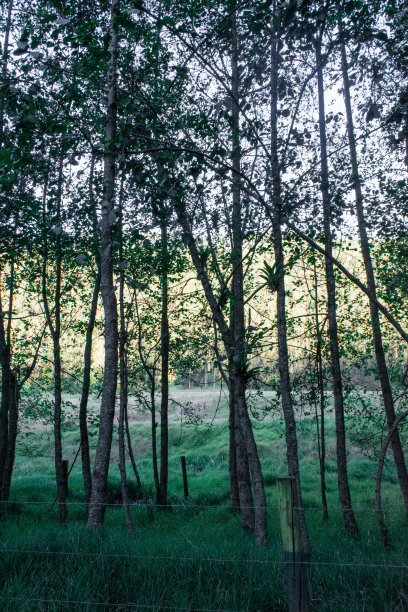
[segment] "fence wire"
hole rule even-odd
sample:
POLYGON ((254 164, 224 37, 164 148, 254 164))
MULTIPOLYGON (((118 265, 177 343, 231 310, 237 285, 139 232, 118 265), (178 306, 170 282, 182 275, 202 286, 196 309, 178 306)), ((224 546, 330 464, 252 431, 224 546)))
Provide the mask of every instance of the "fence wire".
POLYGON ((144 609, 163 610, 173 610, 193 612, 242 612, 238 610, 230 610, 218 608, 204 608, 178 607, 156 604, 158 605, 141 604, 137 602, 123 602, 119 603, 101 602, 90 600, 62 600, 54 599, 32 598, 27 598, 0 596, 0 600, 18 602, 47 603, 81 606, 100 606, 118 608, 126 607, 127 608, 132 608, 137 607, 138 610, 144 609))
MULTIPOLYGON (((195 503, 183 504, 156 504, 143 501, 138 502, 132 502, 128 504, 131 509, 151 507, 149 508, 171 509, 175 508, 180 509, 204 509, 225 510, 256 509, 259 507, 254 505, 248 506, 239 506, 212 504, 199 504, 195 503)), ((55 501, 19 500, 3 500, 0 504, 11 505, 46 505, 53 506, 55 501)), ((298 507, 294 506, 293 510, 314 511, 319 511, 323 512, 323 507, 319 506, 308 506, 298 507)), ((358 510, 375 513, 377 512, 375 508, 362 505, 356 505, 352 504, 352 510, 358 510)), ((68 506, 86 506, 86 501, 67 501, 63 502, 68 506)), ((116 503, 109 503, 103 504, 107 508, 123 509, 123 505, 120 501, 116 503)), ((393 512, 402 514, 404 511, 393 506, 392 508, 383 507, 383 512, 393 512)), ((279 510, 279 506, 275 505, 265 505, 264 508, 268 510, 279 510)), ((341 506, 329 508, 332 512, 341 511, 341 506)))
POLYGON ((171 562, 175 561, 182 562, 199 562, 203 561, 213 563, 243 563, 248 564, 285 565, 289 564, 315 566, 354 567, 382 568, 395 569, 408 569, 408 564, 393 564, 346 562, 336 562, 301 560, 282 560, 260 559, 205 557, 172 556, 158 555, 140 555, 120 553, 105 553, 97 552, 93 553, 78 551, 54 551, 30 549, 16 549, 0 548, 0 553, 15 554, 58 555, 70 557, 78 556, 92 558, 115 558, 141 560, 162 561, 171 562))

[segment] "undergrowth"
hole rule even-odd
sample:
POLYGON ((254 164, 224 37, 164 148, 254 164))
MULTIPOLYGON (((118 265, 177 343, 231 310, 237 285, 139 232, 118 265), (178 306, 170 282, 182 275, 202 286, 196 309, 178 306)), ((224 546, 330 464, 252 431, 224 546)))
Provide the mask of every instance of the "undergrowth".
MULTIPOLYGON (((101 535, 87 531, 79 457, 72 471, 69 483, 69 523, 63 526, 59 525, 57 507, 53 503, 55 495, 51 431, 43 431, 32 444, 32 457, 18 455, 10 503, 7 507, 1 528, 0 553, 2 570, 0 577, 0 608, 7 611, 118 610, 221 610, 274 611, 287 610, 282 570, 280 535, 275 493, 275 478, 286 474, 283 423, 277 421, 266 423, 256 431, 267 491, 269 537, 267 547, 260 549, 254 544, 252 536, 241 529, 239 519, 228 510, 228 430, 225 424, 172 426, 170 431, 169 500, 173 507, 166 510, 155 510, 153 522, 142 503, 129 464, 128 473, 135 533, 129 536, 124 527, 116 444, 113 449, 105 526, 101 535), (179 455, 187 457, 190 497, 184 500, 179 455)), ((320 611, 402 611, 408 609, 408 573, 405 564, 408 551, 407 528, 394 471, 389 467, 383 485, 384 506, 394 546, 389 550, 384 550, 374 511, 374 488, 375 464, 357 453, 349 458, 351 489, 360 536, 352 542, 344 530, 337 497, 337 478, 335 468, 333 423, 328 421, 327 493, 329 504, 329 520, 323 522, 319 496, 319 472, 315 446, 310 443, 310 428, 305 423, 300 434, 301 470, 307 520, 313 548, 308 567, 309 582, 313 609, 320 611)), ((132 437, 142 479, 150 496, 154 499, 150 452, 149 427, 145 424, 132 425, 132 437)), ((65 455, 72 461, 79 446, 79 431, 71 426, 64 434, 65 455)))

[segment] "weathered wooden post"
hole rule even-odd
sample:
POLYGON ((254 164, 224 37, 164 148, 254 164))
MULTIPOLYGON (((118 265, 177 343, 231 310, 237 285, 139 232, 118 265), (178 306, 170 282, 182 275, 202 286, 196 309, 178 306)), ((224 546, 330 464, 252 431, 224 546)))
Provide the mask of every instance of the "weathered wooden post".
POLYGON ((277 478, 278 504, 280 519, 283 549, 283 558, 285 570, 285 578, 289 612, 310 612, 310 605, 307 578, 307 570, 302 556, 299 516, 296 500, 295 477, 277 478))
POLYGON ((63 477, 65 490, 65 496, 68 497, 68 474, 69 460, 63 459, 62 462, 63 477))
POLYGON ((189 495, 188 488, 187 474, 186 465, 186 460, 185 456, 180 456, 181 461, 183 478, 184 492, 185 499, 186 497, 187 499, 189 495))

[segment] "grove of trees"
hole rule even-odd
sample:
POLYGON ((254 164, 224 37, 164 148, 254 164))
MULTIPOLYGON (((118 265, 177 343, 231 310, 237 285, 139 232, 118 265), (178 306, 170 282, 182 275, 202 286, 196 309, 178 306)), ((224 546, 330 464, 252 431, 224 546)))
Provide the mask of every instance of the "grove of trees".
POLYGON ((54 457, 60 522, 69 521, 63 465, 64 386, 71 375, 81 387, 78 418, 88 529, 100 531, 104 523, 115 414, 118 418, 121 489, 127 529, 133 531, 125 464, 128 454, 146 507, 168 505, 169 389, 171 381, 198 379, 207 386, 213 375, 228 389, 230 506, 261 546, 268 540, 265 486, 248 397, 252 389, 276 391, 272 409, 281 410, 285 422, 287 473, 295 478, 304 552, 311 548, 303 505, 297 434, 299 407, 311 406, 318 417, 322 509, 328 515, 325 488, 325 411, 334 407, 338 495, 345 528, 353 539, 360 533, 350 492, 347 464, 347 428, 353 413, 376 427, 376 458, 387 434, 404 507, 408 515, 408 484, 402 415, 406 409, 408 319, 406 309, 407 290, 408 135, 407 34, 408 8, 404 0, 279 0, 172 2, 168 0, 2 0, 0 4, 1 42, 0 147, 0 345, 1 369, 0 454, 1 503, 9 499, 20 419, 29 417, 26 395, 45 385, 54 431, 54 457), (148 498, 139 475, 128 423, 128 399, 133 394, 151 413, 155 501, 148 498), (101 383, 97 444, 94 457, 90 455, 88 402, 95 380, 101 383), (367 399, 367 389, 375 399, 375 410, 367 399))

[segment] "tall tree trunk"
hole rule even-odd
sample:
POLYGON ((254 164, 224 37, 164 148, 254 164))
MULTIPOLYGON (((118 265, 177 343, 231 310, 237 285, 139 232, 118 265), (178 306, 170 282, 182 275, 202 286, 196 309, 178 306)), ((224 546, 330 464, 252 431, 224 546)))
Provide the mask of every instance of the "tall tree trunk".
MULTIPOLYGON (((352 176, 355 193, 355 201, 361 247, 365 269, 368 288, 373 298, 377 299, 374 273, 366 225, 362 191, 355 140, 350 90, 350 83, 348 73, 346 48, 343 42, 341 46, 342 69, 344 89, 344 96, 347 120, 347 129, 352 169, 352 176)), ((384 352, 378 307, 374 301, 370 299, 370 312, 374 347, 388 429, 392 427, 396 417, 393 396, 384 352)), ((408 475, 399 433, 396 429, 391 441, 391 446, 406 513, 408 514, 408 475)))
POLYGON ((149 498, 144 489, 141 480, 139 472, 137 468, 132 446, 131 441, 129 424, 128 413, 128 407, 126 404, 124 417, 127 442, 128 446, 128 451, 132 466, 135 477, 139 488, 139 492, 146 506, 150 518, 153 519, 153 513, 149 498))
POLYGON ((160 493, 160 483, 158 465, 157 442, 157 431, 156 408, 155 390, 156 388, 156 379, 155 368, 153 368, 153 372, 150 378, 151 387, 150 391, 151 415, 151 423, 152 445, 152 457, 153 473, 156 492, 156 501, 159 497, 160 493))
MULTIPOLYGON (((231 255, 232 277, 232 293, 233 325, 232 330, 233 338, 232 355, 230 371, 230 384, 235 405, 235 421, 241 433, 247 456, 251 475, 254 495, 254 532, 257 543, 264 544, 267 538, 266 498, 260 461, 247 407, 245 392, 246 357, 245 352, 245 315, 243 279, 244 275, 242 262, 243 252, 242 227, 242 211, 240 177, 241 156, 240 147, 240 131, 239 98, 240 69, 238 61, 239 51, 237 17, 237 12, 235 9, 231 15, 232 43, 231 65, 232 71, 231 89, 232 95, 232 165, 233 169, 232 182, 232 251, 231 255)), ((241 501, 240 470, 238 466, 238 481, 240 492, 241 515, 247 514, 249 509, 241 501)))
MULTIPOLYGON (((325 257, 325 263, 330 349, 336 428, 336 444, 338 483, 340 501, 344 522, 348 531, 353 537, 358 534, 358 530, 351 504, 351 499, 348 481, 343 394, 338 339, 336 291, 333 261, 329 257, 325 257)), ((327 155, 327 143, 325 121, 324 92, 323 73, 321 51, 321 43, 319 39, 316 43, 316 58, 318 89, 320 146, 321 150, 321 188, 323 209, 325 248, 330 257, 332 253, 333 237, 331 227, 331 209, 329 189, 329 179, 327 155)))
POLYGON ((19 405, 20 401, 20 389, 17 370, 12 370, 10 374, 9 409, 8 439, 7 446, 7 451, 4 469, 4 473, 2 483, 2 501, 8 501, 14 467, 15 457, 16 442, 18 431, 19 405))
MULTIPOLYGON (((2 301, 1 284, 0 285, 0 349, 2 376, 1 391, 0 426, 0 484, 1 488, 0 493, 0 501, 3 497, 3 493, 2 486, 6 461, 8 445, 9 419, 10 391, 10 382, 11 360, 10 347, 7 342, 6 335, 6 330, 4 324, 4 311, 2 301)), ((1 275, 0 282, 1 283, 1 275)))
MULTIPOLYGON (((243 382, 242 370, 240 365, 233 362, 234 366, 230 372, 230 376, 234 378, 234 384, 230 379, 230 385, 234 385, 235 402, 238 418, 234 421, 239 423, 253 481, 255 501, 255 536, 258 543, 264 543, 266 536, 266 512, 264 490, 259 458, 245 400, 245 386, 243 382)), ((227 352, 232 358, 236 355, 234 341, 234 336, 226 321, 221 308, 214 294, 208 275, 201 259, 186 211, 182 204, 176 204, 175 209, 179 223, 185 235, 190 237, 188 246, 192 260, 197 272, 197 276, 201 283, 207 300, 211 310, 214 321, 220 332, 227 352)), ((237 457, 237 468, 240 462, 237 457)), ((240 447, 237 443, 237 452, 240 447)))
MULTIPOLYGON (((8 65, 9 49, 9 42, 11 27, 11 22, 14 0, 9 0, 7 17, 4 38, 2 60, 2 85, 4 88, 7 80, 8 65)), ((4 131, 4 115, 5 103, 7 96, 4 91, 0 99, 0 146, 3 147, 4 131)))
MULTIPOLYGON (((0 500, 5 500, 7 496, 5 485, 7 481, 7 463, 10 452, 15 452, 9 446, 13 439, 13 423, 15 419, 15 401, 16 397, 15 382, 15 377, 12 370, 11 359, 11 335, 13 315, 14 288, 15 270, 14 254, 13 252, 10 264, 10 276, 9 293, 7 313, 8 313, 7 324, 5 327, 2 304, 1 287, 0 288, 0 352, 2 372, 2 394, 0 411, 0 500)), ((14 251, 18 220, 17 216, 15 220, 13 243, 12 250, 14 251)))
POLYGON ((160 480, 159 493, 157 501, 158 505, 167 505, 168 473, 168 415, 169 393, 169 332, 168 309, 168 244, 167 215, 163 212, 161 216, 161 230, 162 286, 161 337, 161 410, 160 423, 161 427, 160 434, 160 480))
POLYGON ((54 327, 52 335, 53 336, 54 378, 54 440, 55 466, 59 504, 60 523, 64 523, 67 519, 66 496, 66 490, 62 462, 62 436, 61 432, 62 416, 62 386, 61 353, 60 341, 61 333, 61 292, 62 258, 62 251, 60 227, 61 221, 62 188, 63 174, 63 155, 61 151, 58 180, 57 199, 57 222, 58 232, 56 236, 56 258, 55 262, 56 270, 56 279, 54 299, 54 327))
POLYGON ((120 0, 112 0, 109 32, 110 36, 109 51, 110 56, 107 83, 108 97, 106 117, 104 163, 103 196, 101 226, 101 292, 103 303, 105 319, 105 357, 104 374, 98 440, 96 451, 92 480, 92 490, 88 516, 88 527, 93 530, 98 530, 102 528, 105 514, 109 466, 112 440, 117 380, 118 352, 118 320, 117 305, 113 281, 112 227, 115 215, 115 149, 117 118, 117 72, 116 57, 118 45, 115 22, 119 9, 120 0))
POLYGON ((43 194, 43 212, 44 252, 42 270, 42 298, 48 327, 52 338, 53 348, 54 404, 54 455, 57 491, 58 497, 60 522, 63 523, 67 521, 66 492, 62 461, 62 444, 61 433, 62 411, 62 391, 61 358, 60 340, 61 330, 61 276, 62 272, 61 215, 63 168, 64 157, 62 149, 60 153, 57 187, 57 200, 55 234, 55 283, 53 313, 52 317, 48 299, 47 282, 48 250, 47 227, 47 198, 48 176, 45 180, 43 194))
MULTIPOLYGON (((122 501, 126 525, 129 533, 134 533, 133 521, 130 513, 129 500, 129 495, 127 483, 126 462, 125 439, 125 416, 127 409, 128 397, 127 374, 126 339, 126 330, 122 331, 122 324, 121 326, 119 351, 120 369, 120 398, 119 421, 118 434, 119 456, 119 465, 121 477, 121 485, 122 501)), ((122 313, 121 315, 121 324, 122 322, 122 313)), ((122 311, 122 307, 119 309, 122 311)))
MULTIPOLYGON (((228 365, 228 376, 224 373, 224 378, 227 384, 229 393, 229 468, 230 490, 230 499, 232 511, 240 513, 242 527, 250 531, 254 531, 254 515, 252 487, 247 453, 244 443, 239 419, 236 414, 236 406, 235 385, 231 384, 231 380, 233 377, 233 361, 230 357, 228 365)), ((231 286, 231 291, 230 320, 230 328, 232 337, 234 337, 234 325, 235 313, 233 292, 235 287, 231 286)), ((220 362, 220 372, 224 372, 220 362)), ((218 346, 217 348, 217 357, 219 358, 218 346)))
MULTIPOLYGON (((91 369, 93 333, 96 319, 101 280, 99 255, 95 255, 95 260, 98 270, 94 286, 85 340, 84 357, 84 367, 82 388, 79 411, 80 438, 81 440, 81 458, 87 513, 88 511, 92 488, 92 480, 89 441, 87 421, 87 413, 89 396, 91 369)), ((89 182, 89 199, 94 228, 95 244, 95 248, 97 248, 97 216, 94 197, 93 185, 95 157, 92 153, 89 182)))
POLYGON ((87 422, 87 411, 89 395, 92 354, 92 340, 94 325, 95 325, 101 278, 98 272, 95 282, 87 328, 84 353, 84 367, 82 389, 79 410, 79 421, 80 429, 82 469, 87 510, 88 510, 92 488, 92 482, 88 431, 87 422))
MULTIPOLYGON (((160 488, 158 467, 157 446, 157 432, 156 409, 155 391, 156 387, 156 379, 155 366, 150 367, 145 359, 143 355, 141 339, 142 339, 142 330, 136 291, 135 292, 135 302, 138 331, 138 352, 144 370, 150 382, 150 399, 151 421, 152 447, 152 459, 153 473, 157 500, 160 488)), ((129 446, 130 444, 130 437, 129 439, 129 446)))
POLYGON ((120 276, 119 299, 119 311, 120 323, 119 346, 120 390, 118 438, 119 456, 119 466, 121 477, 121 483, 122 501, 126 525, 129 533, 134 533, 134 528, 129 505, 129 496, 127 482, 126 463, 125 440, 125 416, 128 406, 128 387, 127 354, 126 346, 127 340, 127 335, 124 296, 125 283, 123 237, 123 202, 124 180, 124 174, 122 171, 119 199, 119 226, 120 248, 120 276))
POLYGON ((319 395, 320 411, 320 429, 317 415, 316 413, 319 451, 320 479, 321 483, 321 494, 324 520, 328 520, 328 510, 326 492, 325 469, 326 448, 325 435, 325 397, 323 371, 322 344, 322 329, 320 328, 319 311, 318 281, 317 276, 315 253, 314 253, 314 291, 315 313, 315 325, 317 337, 316 356, 316 367, 317 383, 319 395))
MULTIPOLYGON (((227 386, 229 394, 229 471, 230 493, 230 502, 232 513, 241 513, 240 502, 239 483, 246 483, 246 487, 241 494, 242 504, 243 508, 251 508, 251 515, 241 515, 241 518, 243 527, 252 531, 254 526, 252 490, 251 485, 248 461, 245 448, 242 455, 245 459, 245 468, 240 467, 241 474, 238 478, 238 465, 241 455, 238 449, 238 443, 241 437, 238 422, 235 418, 235 400, 233 394, 233 388, 230 384, 230 380, 225 371, 221 363, 218 345, 218 338, 217 327, 213 321, 214 329, 214 348, 219 365, 220 374, 227 386)), ((231 307, 230 312, 230 329, 232 329, 233 323, 233 310, 231 307)), ((214 366, 214 385, 215 383, 215 364, 214 366)), ((229 371, 233 365, 229 362, 229 371)))
MULTIPOLYGON (((239 513, 240 509, 240 503, 238 483, 237 462, 237 450, 235 426, 235 403, 231 388, 229 391, 229 471, 230 493, 230 503, 232 512, 239 513)), ((249 528, 253 529, 253 519, 248 527, 249 528)), ((250 505, 252 506, 252 494, 251 497, 251 501, 250 505)), ((251 491, 250 486, 248 491, 251 491)))
MULTIPOLYGON (((304 552, 310 551, 310 545, 303 506, 300 479, 296 425, 291 392, 287 338, 286 303, 285 291, 284 260, 282 241, 281 221, 282 209, 281 186, 278 150, 278 124, 277 120, 279 56, 278 49, 278 33, 273 25, 273 37, 271 43, 271 156, 272 192, 273 238, 277 280, 277 317, 278 351, 280 382, 280 387, 286 432, 287 456, 289 475, 295 476, 297 500, 299 511, 302 545, 304 552)), ((274 14, 276 14, 276 8, 274 4, 274 14)))
MULTIPOLYGON (((126 525, 129 533, 134 533, 134 529, 129 506, 129 496, 127 482, 125 444, 125 432, 124 428, 128 402, 128 387, 126 346, 127 338, 126 324, 124 306, 124 289, 125 279, 124 270, 120 270, 120 292, 119 301, 120 323, 119 348, 120 378, 120 398, 119 421, 118 434, 119 456, 119 465, 121 477, 121 487, 123 508, 124 512, 126 525)), ((121 252, 120 261, 123 262, 123 245, 121 244, 121 252)), ((121 243, 122 241, 122 222, 121 224, 121 243)))
POLYGON ((250 531, 254 531, 255 527, 255 521, 254 502, 252 492, 250 469, 247 450, 242 429, 241 420, 238 414, 237 404, 238 402, 237 392, 239 387, 239 383, 234 372, 234 365, 230 359, 229 370, 229 390, 230 412, 230 423, 234 422, 233 431, 234 445, 233 450, 235 457, 236 483, 233 483, 234 489, 230 492, 237 496, 238 506, 241 518, 242 527, 250 531))

